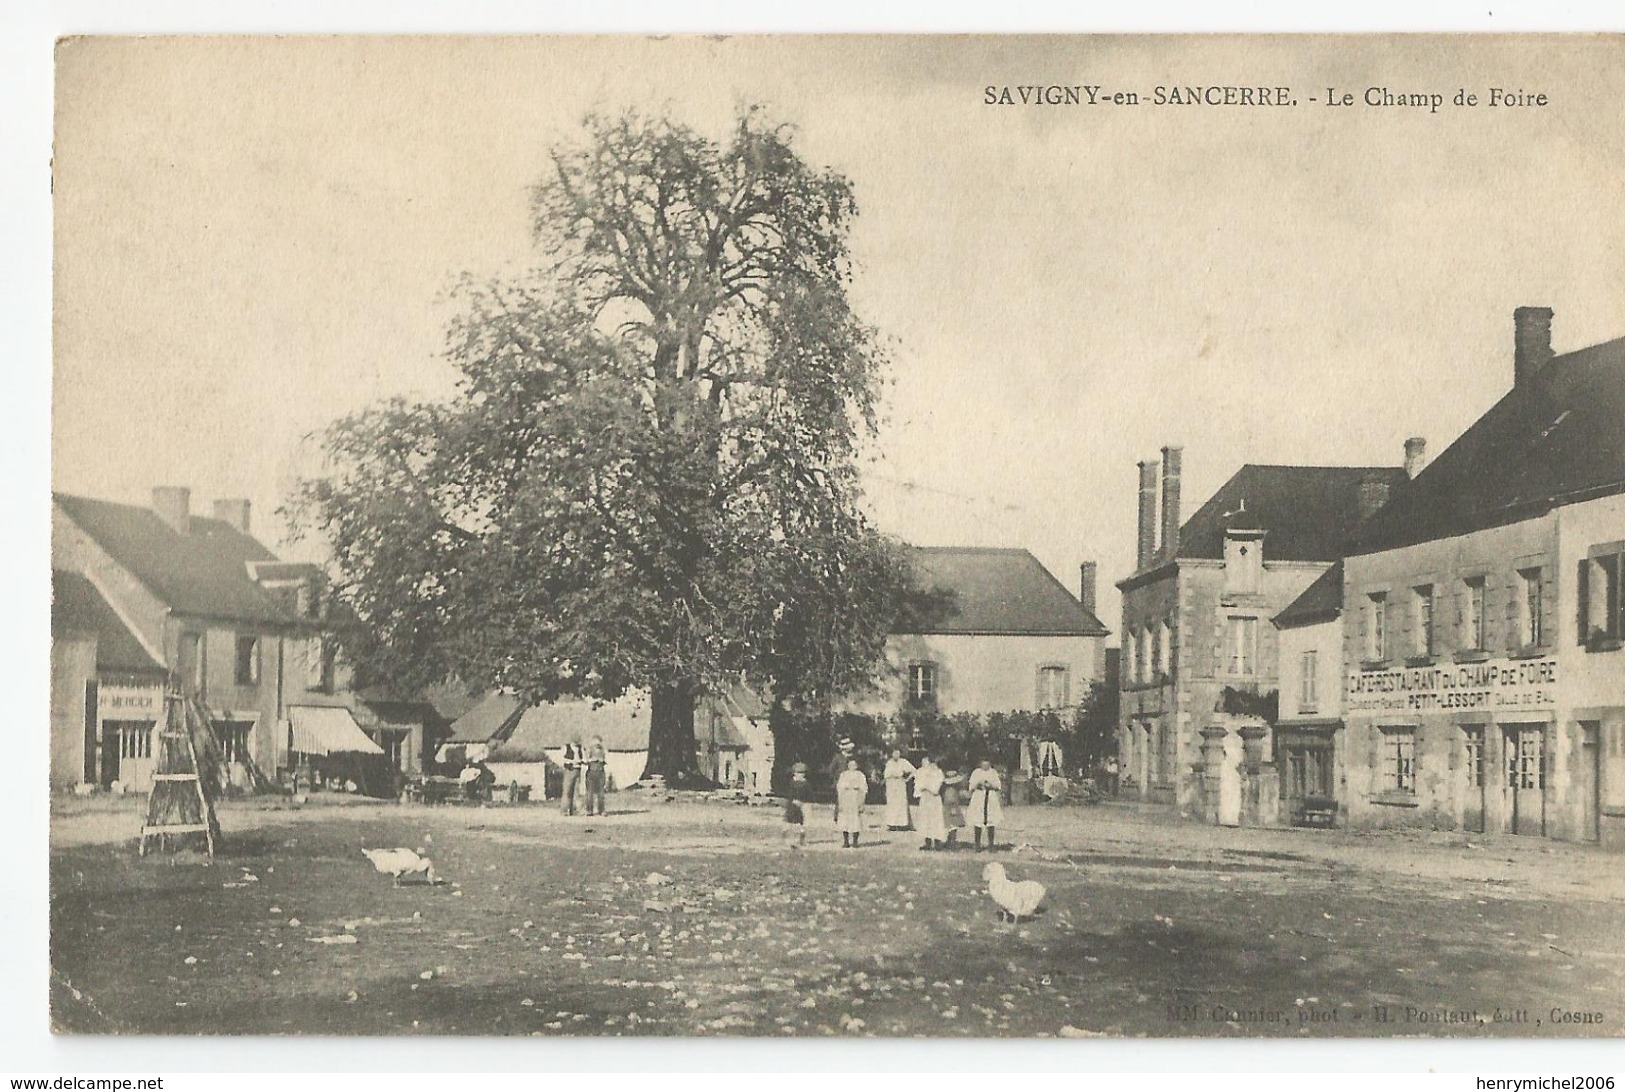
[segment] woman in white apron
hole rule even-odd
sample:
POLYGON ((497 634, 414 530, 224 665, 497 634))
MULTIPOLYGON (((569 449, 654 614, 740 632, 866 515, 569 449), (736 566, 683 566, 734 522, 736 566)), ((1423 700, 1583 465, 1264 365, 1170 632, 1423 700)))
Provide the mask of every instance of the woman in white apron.
POLYGON ((908 800, 908 780, 916 775, 916 768, 902 754, 900 750, 894 749, 884 769, 885 797, 885 816, 888 829, 892 831, 904 831, 911 827, 908 800))
POLYGON ((843 836, 843 846, 848 848, 857 847, 862 830, 861 811, 867 795, 868 780, 859 768, 856 759, 847 759, 847 768, 837 780, 836 824, 843 836))
POLYGON ((996 845, 995 828, 1002 822, 1002 782, 1000 776, 991 766, 990 761, 984 759, 972 773, 968 785, 970 798, 967 813, 972 827, 977 850, 981 851, 983 830, 987 832, 988 849, 992 850, 996 845))
POLYGON ((914 776, 914 788, 919 802, 916 811, 920 831, 924 839, 922 850, 944 849, 947 837, 942 792, 944 784, 944 772, 932 760, 930 756, 925 755, 914 776))

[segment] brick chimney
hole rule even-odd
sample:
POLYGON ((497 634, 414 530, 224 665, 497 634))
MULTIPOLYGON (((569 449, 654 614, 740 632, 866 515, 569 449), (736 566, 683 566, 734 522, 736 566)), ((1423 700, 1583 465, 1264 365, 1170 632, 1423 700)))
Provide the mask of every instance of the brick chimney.
POLYGON ((152 509, 167 524, 180 534, 190 534, 190 488, 178 486, 157 486, 152 489, 152 509))
POLYGON ((1412 437, 1405 440, 1404 451, 1404 468, 1407 478, 1414 479, 1426 464, 1426 439, 1422 437, 1412 437))
POLYGON ((250 503, 248 499, 234 498, 221 498, 214 501, 213 510, 215 519, 228 524, 245 535, 250 533, 250 503))
POLYGON ((1364 521, 1388 502, 1390 485, 1386 478, 1377 474, 1365 474, 1358 483, 1357 507, 1359 520, 1364 521))
POLYGON ((1094 614, 1096 609, 1097 573, 1097 563, 1091 560, 1082 562, 1080 566, 1080 584, 1079 599, 1082 606, 1089 614, 1094 614))
POLYGON ((1138 462, 1139 476, 1138 539, 1137 569, 1142 570, 1150 567, 1154 559, 1156 544, 1156 519, 1158 462, 1154 460, 1138 462))
POLYGON ((1551 345, 1551 322, 1554 311, 1545 307, 1521 306, 1514 310, 1515 338, 1514 387, 1524 386, 1554 355, 1551 345))
POLYGON ((1181 511, 1181 466, 1182 448, 1178 446, 1164 446, 1162 450, 1163 461, 1162 476, 1162 505, 1160 550, 1163 560, 1171 560, 1176 556, 1179 546, 1181 511))

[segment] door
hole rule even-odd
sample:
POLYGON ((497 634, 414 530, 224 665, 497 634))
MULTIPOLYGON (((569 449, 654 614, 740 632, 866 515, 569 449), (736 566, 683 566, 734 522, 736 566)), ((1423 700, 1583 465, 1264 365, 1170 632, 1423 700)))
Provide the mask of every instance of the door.
MULTIPOLYGON (((155 724, 149 721, 103 721, 104 756, 110 755, 114 765, 109 782, 119 780, 129 791, 144 792, 150 789, 156 764, 153 751, 155 724)), ((109 772, 104 758, 104 777, 109 772)))
POLYGON ((1580 759, 1576 772, 1577 788, 1581 806, 1580 836, 1582 840, 1596 842, 1600 840, 1600 724, 1596 722, 1581 722, 1580 759))
POLYGON ((1231 731, 1224 739, 1224 752, 1220 767, 1218 810, 1218 824, 1229 826, 1239 826, 1241 818, 1242 790, 1240 768, 1241 756, 1241 740, 1239 735, 1231 731))
POLYGON ((1483 725, 1465 725, 1463 729, 1464 738, 1463 785, 1463 830, 1480 833, 1485 832, 1486 809, 1485 804, 1485 730, 1483 725))
POLYGON ((1544 834, 1545 819, 1544 796, 1546 774, 1545 763, 1545 729, 1543 725, 1511 725, 1506 728, 1508 765, 1507 777, 1508 811, 1512 833, 1520 835, 1540 836, 1544 834))

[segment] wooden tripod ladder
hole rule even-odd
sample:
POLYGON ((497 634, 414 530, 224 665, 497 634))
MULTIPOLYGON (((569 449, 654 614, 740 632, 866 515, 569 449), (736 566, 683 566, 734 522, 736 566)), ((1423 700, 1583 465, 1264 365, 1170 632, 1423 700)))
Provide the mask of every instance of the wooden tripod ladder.
POLYGON ((214 788, 200 767, 196 731, 209 731, 207 720, 191 701, 179 693, 166 693, 165 714, 159 733, 159 754, 145 819, 141 831, 139 854, 145 856, 150 838, 161 846, 168 846, 170 836, 203 834, 208 855, 213 856, 220 831, 213 801, 214 788))

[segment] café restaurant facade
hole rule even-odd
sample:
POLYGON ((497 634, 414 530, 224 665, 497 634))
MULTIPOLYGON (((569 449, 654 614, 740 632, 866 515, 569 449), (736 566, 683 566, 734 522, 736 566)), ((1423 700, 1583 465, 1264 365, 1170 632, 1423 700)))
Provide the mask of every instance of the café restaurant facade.
POLYGON ((1344 566, 1343 637, 1347 822, 1352 826, 1400 826, 1541 837, 1625 848, 1625 617, 1620 585, 1625 543, 1625 338, 1554 357, 1549 348, 1550 310, 1518 309, 1514 388, 1358 531, 1344 566))

